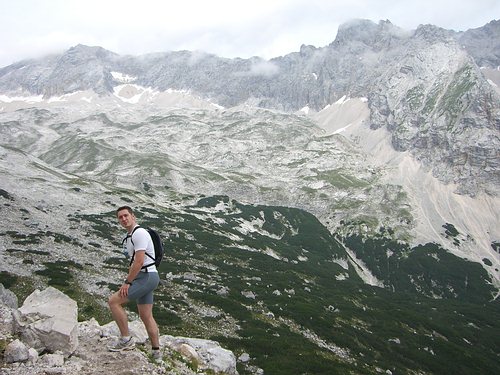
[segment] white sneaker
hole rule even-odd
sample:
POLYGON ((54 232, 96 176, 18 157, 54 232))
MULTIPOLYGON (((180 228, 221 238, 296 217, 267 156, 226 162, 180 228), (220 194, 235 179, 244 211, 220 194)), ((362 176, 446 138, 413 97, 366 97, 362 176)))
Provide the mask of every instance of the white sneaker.
POLYGON ((130 350, 134 349, 135 345, 134 339, 131 335, 130 337, 126 338, 121 337, 117 342, 112 345, 108 346, 108 351, 118 352, 126 350, 130 350))
POLYGON ((152 350, 152 354, 153 360, 157 363, 161 363, 163 362, 162 353, 160 350, 152 350))

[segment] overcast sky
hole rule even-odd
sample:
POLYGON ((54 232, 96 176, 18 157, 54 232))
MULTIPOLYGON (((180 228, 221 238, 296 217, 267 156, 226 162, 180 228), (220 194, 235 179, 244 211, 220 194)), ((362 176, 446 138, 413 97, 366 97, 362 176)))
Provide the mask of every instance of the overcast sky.
POLYGON ((100 46, 117 53, 137 55, 152 52, 161 52, 182 50, 203 51, 230 58, 258 56, 268 59, 299 50, 302 44, 324 47, 334 40, 340 24, 356 18, 368 19, 376 22, 389 19, 394 25, 410 30, 414 29, 420 24, 433 24, 444 28, 461 31, 482 26, 494 19, 500 19, 500 0, 242 0, 71 0, 0 0, 0 68, 25 58, 35 58, 51 53, 60 53, 79 43, 94 46, 100 46))

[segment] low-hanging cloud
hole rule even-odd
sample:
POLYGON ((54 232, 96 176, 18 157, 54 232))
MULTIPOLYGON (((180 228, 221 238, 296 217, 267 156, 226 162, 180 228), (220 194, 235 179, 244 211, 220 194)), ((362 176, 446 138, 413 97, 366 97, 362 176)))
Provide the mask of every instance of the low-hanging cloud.
MULTIPOLYGON (((153 52, 164 52, 184 50, 194 51, 198 50, 228 58, 257 56, 267 59, 298 51, 302 44, 324 47, 334 40, 339 25, 353 18, 367 19, 376 22, 387 19, 395 25, 407 30, 428 23, 448 29, 463 30, 482 26, 500 15, 500 0, 480 0, 456 2, 456 0, 401 0, 396 2, 392 0, 337 0, 333 1, 317 0, 256 0, 223 0, 212 2, 201 0, 184 0, 180 2, 169 2, 162 0, 147 0, 139 6, 132 0, 88 0, 84 2, 73 0, 53 0, 49 2, 34 0, 0 0, 0 67, 20 60, 54 52, 62 52, 77 44, 97 45, 120 54, 138 55, 153 52)), ((258 62, 246 73, 267 76, 275 74, 278 70, 276 66, 258 62)))
POLYGON ((261 76, 270 77, 275 75, 279 73, 279 67, 275 64, 273 62, 262 60, 259 61, 259 62, 252 64, 251 69, 250 67, 249 75, 256 76, 261 76))
POLYGON ((278 74, 280 70, 279 66, 272 62, 261 59, 254 58, 248 70, 237 72, 233 74, 237 77, 245 77, 260 76, 268 78, 278 74))

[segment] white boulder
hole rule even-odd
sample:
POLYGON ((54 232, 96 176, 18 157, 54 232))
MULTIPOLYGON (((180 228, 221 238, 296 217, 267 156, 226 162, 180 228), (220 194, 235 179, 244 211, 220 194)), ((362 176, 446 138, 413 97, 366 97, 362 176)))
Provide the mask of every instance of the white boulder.
POLYGON ((53 352, 60 351, 66 356, 72 354, 78 346, 78 324, 77 320, 78 310, 77 303, 65 294, 52 287, 49 287, 42 291, 36 290, 29 296, 25 300, 23 306, 19 309, 18 328, 20 332, 22 341, 39 352, 46 351, 53 352))

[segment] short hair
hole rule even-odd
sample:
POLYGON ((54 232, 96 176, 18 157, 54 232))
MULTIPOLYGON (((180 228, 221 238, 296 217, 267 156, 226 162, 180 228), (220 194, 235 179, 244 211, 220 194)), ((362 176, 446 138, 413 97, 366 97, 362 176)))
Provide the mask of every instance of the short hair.
POLYGON ((116 211, 116 215, 117 214, 121 211, 123 210, 127 210, 131 215, 134 215, 133 209, 129 206, 123 206, 119 207, 116 211))

